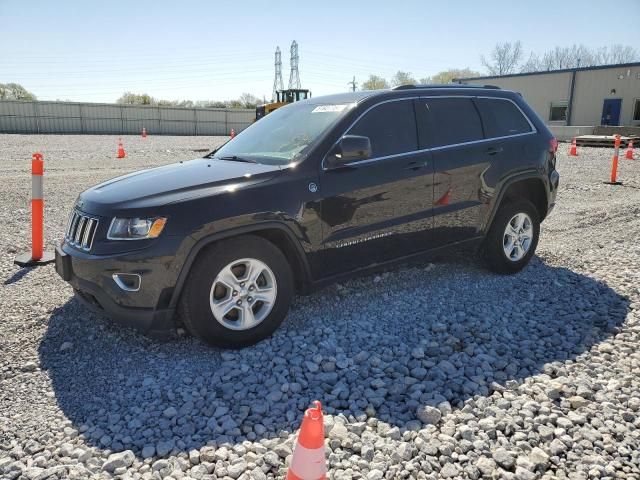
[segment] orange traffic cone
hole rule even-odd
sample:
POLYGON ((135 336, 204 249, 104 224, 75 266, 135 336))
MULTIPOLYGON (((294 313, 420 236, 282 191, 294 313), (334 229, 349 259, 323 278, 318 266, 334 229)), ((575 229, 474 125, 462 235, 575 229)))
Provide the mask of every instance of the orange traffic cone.
POLYGON ((569 155, 572 156, 578 156, 576 139, 575 136, 572 140, 571 145, 569 151, 569 155))
POLYGON ((144 127, 143 127, 141 136, 143 137, 141 138, 146 138, 147 136, 146 128, 144 127))
POLYGON ((119 139, 117 154, 117 158, 124 158, 126 157, 126 153, 123 146, 122 141, 123 140, 119 139))
POLYGON ((233 128, 232 127, 230 134, 230 138, 232 139, 234 138, 236 134, 233 128))
POLYGON ((625 154, 625 158, 629 160, 633 160, 634 159, 633 146, 633 141, 631 140, 628 141, 627 149, 625 154))
POLYGON ((451 196, 452 190, 450 187, 435 203, 436 206, 444 206, 449 205, 451 196))
POLYGON ((319 401, 314 401, 314 408, 309 408, 305 412, 297 441, 287 475, 287 480, 322 480, 326 479, 326 466, 324 442, 324 430, 322 408, 319 401))

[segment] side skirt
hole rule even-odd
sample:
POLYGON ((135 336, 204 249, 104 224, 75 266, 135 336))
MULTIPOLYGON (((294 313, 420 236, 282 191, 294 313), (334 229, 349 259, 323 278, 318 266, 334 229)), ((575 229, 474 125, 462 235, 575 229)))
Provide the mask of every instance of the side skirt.
POLYGON ((397 265, 406 264, 427 259, 438 253, 457 247, 463 246, 479 246, 484 239, 484 236, 477 236, 472 238, 446 245, 426 250, 390 260, 385 262, 374 264, 324 278, 311 282, 305 290, 299 293, 304 295, 312 293, 327 286, 337 282, 355 277, 368 275, 397 265))

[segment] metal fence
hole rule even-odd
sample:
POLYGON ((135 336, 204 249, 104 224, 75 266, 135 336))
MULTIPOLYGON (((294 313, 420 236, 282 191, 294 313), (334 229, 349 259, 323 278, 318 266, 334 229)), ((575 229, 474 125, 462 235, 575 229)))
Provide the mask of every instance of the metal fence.
POLYGON ((149 134, 158 135, 228 135, 233 128, 237 133, 250 125, 255 117, 255 111, 246 109, 223 109, 189 108, 67 102, 29 101, 0 101, 0 133, 80 134, 139 134, 144 126, 149 134))

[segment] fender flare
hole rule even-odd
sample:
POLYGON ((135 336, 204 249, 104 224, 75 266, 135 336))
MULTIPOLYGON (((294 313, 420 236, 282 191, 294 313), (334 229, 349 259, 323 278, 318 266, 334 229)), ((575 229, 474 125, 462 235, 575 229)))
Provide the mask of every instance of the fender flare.
POLYGON ((506 192, 509 188, 513 184, 523 180, 535 179, 541 181, 545 189, 545 196, 547 200, 547 204, 549 202, 548 181, 543 174, 537 171, 530 171, 528 172, 518 173, 506 178, 502 183, 498 194, 495 198, 494 202, 483 228, 483 234, 486 234, 491 226, 494 218, 504 198, 506 192))
POLYGON ((215 242, 236 236, 247 234, 255 233, 266 230, 278 229, 286 234, 292 246, 294 246, 296 256, 302 271, 302 275, 301 282, 305 290, 311 283, 311 275, 307 257, 300 243, 290 228, 280 222, 274 221, 267 221, 245 226, 237 227, 207 235, 196 242, 191 248, 187 255, 177 279, 170 301, 169 308, 175 308, 176 307, 188 275, 198 254, 206 247, 215 242))

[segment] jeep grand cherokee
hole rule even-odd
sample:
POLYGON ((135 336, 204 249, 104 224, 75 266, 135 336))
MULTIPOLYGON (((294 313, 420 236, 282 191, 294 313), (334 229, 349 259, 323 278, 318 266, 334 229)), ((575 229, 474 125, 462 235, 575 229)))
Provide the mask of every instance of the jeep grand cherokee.
POLYGON ((133 326, 151 332, 168 330, 178 318, 190 332, 214 345, 236 347, 250 345, 270 335, 285 318, 292 296, 354 273, 413 258, 431 250, 467 242, 478 242, 490 268, 501 273, 515 273, 524 267, 536 251, 541 222, 554 206, 559 177, 555 168, 557 141, 519 94, 487 86, 435 86, 409 85, 390 90, 354 92, 303 100, 276 110, 203 158, 145 170, 110 180, 80 193, 63 242, 57 249, 56 269, 87 304, 133 326))

